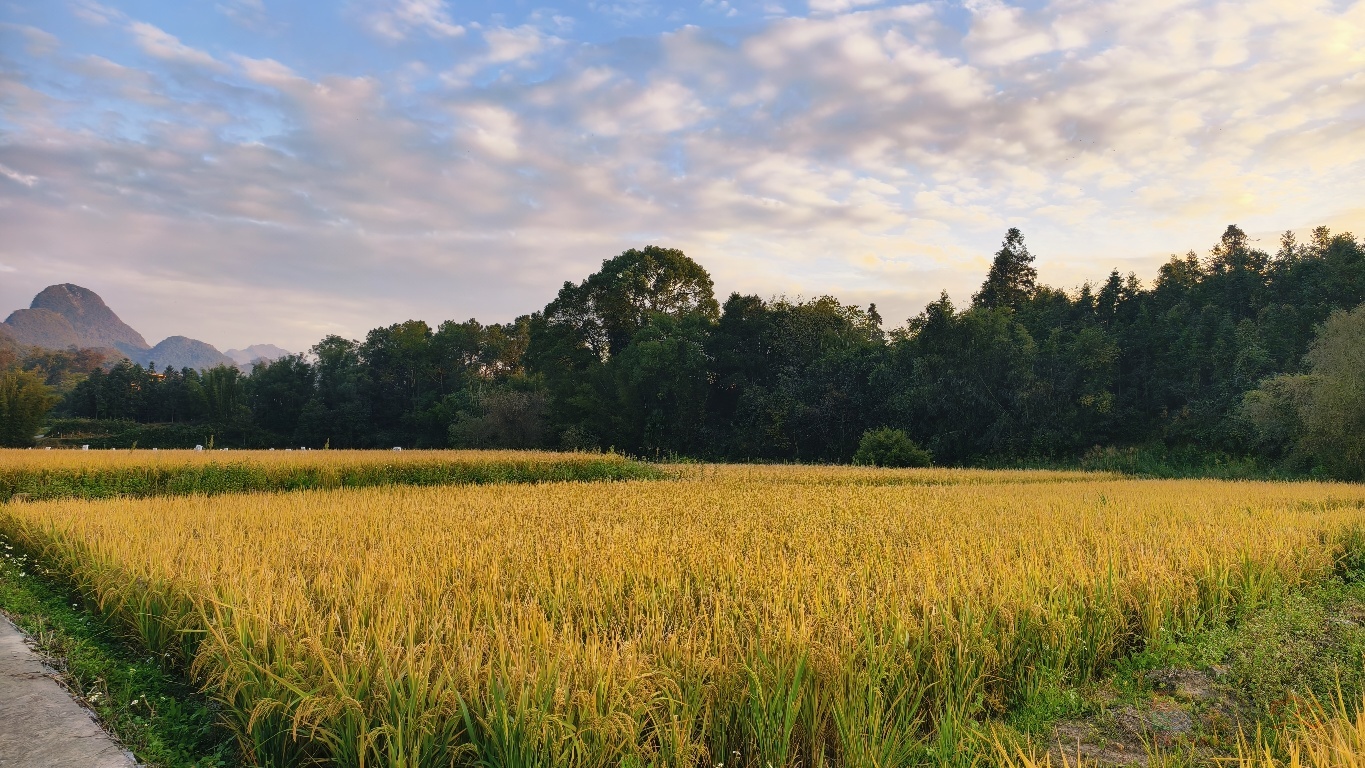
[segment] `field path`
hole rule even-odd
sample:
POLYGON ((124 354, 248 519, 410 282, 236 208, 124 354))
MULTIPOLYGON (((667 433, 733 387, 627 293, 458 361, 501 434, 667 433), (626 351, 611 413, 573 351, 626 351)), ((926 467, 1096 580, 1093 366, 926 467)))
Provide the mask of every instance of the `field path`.
POLYGON ((78 704, 59 684, 24 640, 24 634, 0 614, 0 768, 131 768, 137 764, 130 754, 112 740, 96 722, 90 712, 78 704))

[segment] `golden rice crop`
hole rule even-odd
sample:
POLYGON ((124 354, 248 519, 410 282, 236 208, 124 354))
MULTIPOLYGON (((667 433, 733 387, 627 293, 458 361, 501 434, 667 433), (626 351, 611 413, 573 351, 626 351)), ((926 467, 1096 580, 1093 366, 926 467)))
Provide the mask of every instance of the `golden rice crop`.
POLYGON ((236 461, 271 467, 407 465, 433 464, 453 461, 495 463, 521 462, 530 463, 588 462, 602 459, 604 454, 517 450, 418 450, 396 451, 352 450, 152 450, 147 449, 73 450, 0 449, 0 468, 7 472, 54 470, 74 470, 89 471, 148 466, 201 466, 236 461))
POLYGON ((151 650, 182 657, 218 698, 249 753, 262 765, 701 766, 894 766, 953 755, 966 722, 1006 709, 1044 680, 1085 681, 1141 642, 1224 619, 1274 589, 1330 574, 1341 552, 1341 532, 1365 522, 1365 487, 1344 485, 1155 481, 1064 475, 1040 482, 1018 473, 896 473, 828 468, 686 467, 666 481, 366 489, 275 494, 10 504, 0 510, 0 529, 34 551, 136 631, 151 650))
POLYGON ((116 450, 104 451, 0 450, 0 502, 16 496, 31 499, 72 497, 103 498, 122 495, 143 496, 350 487, 397 484, 416 485, 493 482, 530 482, 552 480, 598 480, 658 477, 659 470, 614 454, 558 453, 535 451, 185 451, 116 450))

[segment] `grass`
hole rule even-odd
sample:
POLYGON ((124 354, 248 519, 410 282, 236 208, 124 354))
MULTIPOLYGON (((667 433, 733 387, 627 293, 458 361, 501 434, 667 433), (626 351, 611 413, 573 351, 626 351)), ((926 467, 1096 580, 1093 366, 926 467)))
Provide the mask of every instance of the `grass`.
POLYGON ((1072 705, 1067 693, 1097 683, 1128 659, 1254 614, 1282 595, 1334 576, 1354 551, 1351 527, 1365 524, 1365 487, 1345 485, 1122 480, 1103 475, 808 468, 690 467, 654 482, 375 488, 278 494, 8 504, 0 510, 0 528, 35 552, 150 651, 184 665, 214 696, 244 752, 260 765, 687 766, 746 768, 970 763, 991 754, 984 723, 1034 711, 1035 729, 1072 705))
MULTIPOLYGON (((1118 711, 1185 711, 1191 728, 1165 743, 1151 735, 1142 744, 1151 765, 1167 766, 1218 764, 1263 768, 1275 766, 1340 766, 1365 764, 1365 617, 1365 582, 1344 557, 1333 575, 1291 588, 1281 585, 1254 606, 1187 633, 1168 635, 1117 661, 1108 675, 1086 686, 1058 685, 1031 697, 990 734, 999 763, 1013 767, 1103 764, 1094 758, 1050 750, 1054 725, 1064 722, 1092 725, 1101 739, 1088 742, 1092 750, 1100 748, 1104 739, 1132 741, 1133 733, 1106 732, 1118 711), (1161 687, 1161 679, 1196 672, 1200 693, 1192 698, 1161 687)), ((1356 540, 1347 554, 1357 558, 1363 551, 1356 540)))
POLYGON ((517 451, 134 451, 0 450, 0 501, 69 498, 151 497, 169 495, 210 494, 399 485, 430 486, 434 485, 647 479, 663 476, 659 469, 612 454, 517 451))
POLYGON ((128 640, 121 626, 85 609, 82 596, 60 587, 56 580, 39 571, 40 566, 0 534, 0 610, 37 641, 39 651, 61 672, 61 678, 72 694, 97 714, 103 724, 149 768, 210 768, 241 764, 244 760, 231 733, 220 726, 218 715, 208 701, 185 683, 183 674, 158 663, 135 641, 128 640))

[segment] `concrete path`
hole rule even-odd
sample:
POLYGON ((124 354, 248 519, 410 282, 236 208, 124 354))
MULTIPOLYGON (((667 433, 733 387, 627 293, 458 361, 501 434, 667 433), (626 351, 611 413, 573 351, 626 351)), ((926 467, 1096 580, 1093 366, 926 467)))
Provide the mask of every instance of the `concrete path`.
POLYGON ((0 768, 133 768, 136 764, 130 753, 115 743, 99 726, 91 713, 72 698, 24 641, 24 635, 4 616, 0 614, 0 768))

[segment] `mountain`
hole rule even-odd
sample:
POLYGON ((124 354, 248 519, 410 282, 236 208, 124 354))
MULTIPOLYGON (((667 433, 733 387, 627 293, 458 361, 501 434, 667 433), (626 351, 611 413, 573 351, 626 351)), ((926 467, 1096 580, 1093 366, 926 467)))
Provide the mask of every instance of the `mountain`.
MULTIPOLYGON (((0 346, 39 347, 49 349, 79 348, 108 350, 111 360, 121 355, 143 365, 153 363, 162 371, 165 367, 206 369, 219 365, 237 365, 238 361, 204 342, 182 336, 172 336, 150 348, 142 335, 122 321, 94 291, 74 284, 48 286, 34 298, 29 309, 15 310, 0 326, 0 346)), ((273 345, 259 344, 233 353, 247 356, 246 365, 259 358, 275 359, 289 353, 273 345)))
POLYGON ((150 349, 140 352, 133 360, 144 365, 155 364, 156 370, 164 370, 167 366, 177 369, 185 368, 206 369, 221 365, 234 366, 235 361, 223 354, 213 346, 201 341, 181 336, 170 336, 150 349))
POLYGON ((9 352, 16 352, 19 346, 6 326, 0 322, 0 352, 8 351, 9 352))
POLYGON ((31 304, 31 310, 48 310, 65 318, 74 330, 79 340, 77 346, 94 348, 105 347, 117 348, 127 353, 135 349, 145 350, 149 347, 143 336, 123 322, 94 291, 71 284, 48 286, 34 298, 31 304))
POLYGON ((13 311, 5 321, 6 330, 16 343, 25 346, 34 346, 55 349, 64 349, 71 346, 84 346, 78 333, 66 317, 49 309, 32 308, 13 311))
POLYGON ((291 354, 290 352, 272 344, 255 344, 242 349, 229 349, 224 354, 240 366, 248 366, 253 364, 258 360, 273 361, 291 354))

